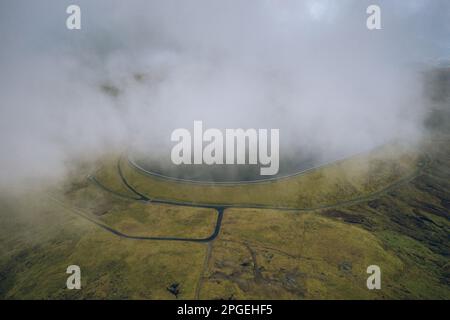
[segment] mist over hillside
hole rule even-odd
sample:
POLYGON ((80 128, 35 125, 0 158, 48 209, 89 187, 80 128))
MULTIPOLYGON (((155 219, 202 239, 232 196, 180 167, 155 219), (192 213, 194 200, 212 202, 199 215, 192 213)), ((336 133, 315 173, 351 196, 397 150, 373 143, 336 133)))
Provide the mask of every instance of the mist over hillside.
POLYGON ((366 7, 374 1, 312 1, 196 1, 196 6, 180 1, 135 1, 76 1, 82 11, 82 31, 69 31, 65 26, 67 1, 17 1, 0 3, 0 68, 0 125, 1 129, 0 184, 2 188, 19 188, 31 182, 53 181, 64 177, 73 159, 93 158, 112 149, 121 149, 133 144, 151 152, 156 145, 170 146, 170 131, 180 127, 191 127, 194 120, 202 120, 207 127, 228 128, 280 128, 280 143, 299 153, 316 154, 325 158, 357 152, 396 138, 418 141, 424 132, 423 124, 428 103, 422 80, 423 63, 449 57, 450 5, 447 1, 377 1, 382 11, 382 30, 369 31, 366 27, 366 7))

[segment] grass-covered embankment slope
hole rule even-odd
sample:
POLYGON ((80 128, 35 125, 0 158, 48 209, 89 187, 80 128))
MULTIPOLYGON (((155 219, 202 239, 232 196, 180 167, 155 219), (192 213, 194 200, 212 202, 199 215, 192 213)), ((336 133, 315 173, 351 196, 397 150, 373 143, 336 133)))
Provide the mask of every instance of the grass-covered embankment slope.
POLYGON ((421 166, 426 162, 426 158, 420 158, 418 154, 397 144, 391 144, 379 148, 369 153, 363 154, 316 169, 311 170, 299 175, 274 181, 249 184, 229 185, 205 185, 170 181, 145 174, 134 167, 123 157, 120 162, 121 169, 124 177, 131 186, 150 198, 167 199, 197 203, 204 203, 221 204, 237 206, 260 206, 294 208, 313 208, 331 205, 360 198, 384 189, 391 185, 414 176, 419 172, 421 166))

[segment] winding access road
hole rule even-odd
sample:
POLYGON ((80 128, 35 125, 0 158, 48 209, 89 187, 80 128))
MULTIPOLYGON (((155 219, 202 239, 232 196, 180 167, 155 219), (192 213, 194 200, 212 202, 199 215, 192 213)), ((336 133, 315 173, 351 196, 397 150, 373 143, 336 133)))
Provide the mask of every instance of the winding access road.
POLYGON ((65 208, 86 219, 107 231, 115 235, 125 238, 135 240, 183 241, 184 242, 193 242, 208 243, 216 239, 220 232, 224 212, 228 208, 259 209, 267 209, 296 212, 314 211, 319 210, 332 209, 355 204, 372 200, 400 186, 409 182, 418 176, 423 173, 424 168, 428 166, 431 161, 429 157, 425 157, 425 164, 417 168, 413 173, 398 180, 378 191, 371 194, 333 204, 307 208, 301 208, 281 207, 262 205, 248 204, 231 205, 233 204, 220 204, 198 203, 151 198, 135 189, 127 180, 124 176, 120 165, 122 157, 120 157, 117 164, 118 174, 124 186, 136 196, 125 195, 108 188, 96 179, 94 175, 89 175, 88 179, 94 183, 98 187, 118 197, 147 204, 153 203, 187 207, 205 208, 214 209, 217 213, 216 223, 213 231, 208 237, 202 238, 172 237, 171 236, 165 237, 135 236, 126 234, 103 223, 79 209, 67 206, 60 200, 53 196, 49 196, 52 200, 57 202, 65 208))

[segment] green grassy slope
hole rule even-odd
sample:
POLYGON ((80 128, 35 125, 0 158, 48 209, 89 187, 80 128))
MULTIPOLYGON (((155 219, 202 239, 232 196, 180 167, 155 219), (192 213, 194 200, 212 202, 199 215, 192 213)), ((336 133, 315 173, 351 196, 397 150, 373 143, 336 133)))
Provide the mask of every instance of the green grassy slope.
POLYGON ((124 239, 105 230, 75 213, 78 209, 95 220, 125 233, 134 235, 204 237, 210 234, 215 226, 216 213, 210 209, 150 204, 124 199, 100 188, 83 174, 50 194, 59 201, 54 201, 45 193, 32 194, 21 198, 3 197, 0 219, 0 298, 136 298, 157 299, 176 298, 166 288, 175 282, 180 284, 179 299, 244 298, 306 299, 313 298, 446 298, 450 298, 449 273, 449 214, 450 148, 446 141, 429 143, 427 153, 431 161, 416 176, 384 189, 357 201, 323 209, 300 211, 288 211, 236 208, 226 210, 219 238, 209 243, 190 243, 167 241, 144 241, 124 239), (69 264, 78 264, 82 270, 82 291, 65 290, 66 269, 69 264), (382 268, 382 291, 369 291, 366 287, 366 267, 373 263, 382 268))

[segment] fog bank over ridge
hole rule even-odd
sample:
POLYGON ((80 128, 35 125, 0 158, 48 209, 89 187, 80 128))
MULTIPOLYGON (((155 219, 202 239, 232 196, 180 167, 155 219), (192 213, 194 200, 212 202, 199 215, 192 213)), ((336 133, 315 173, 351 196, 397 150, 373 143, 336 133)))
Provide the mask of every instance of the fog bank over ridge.
POLYGON ((0 68, 0 120, 2 152, 0 158, 0 187, 19 187, 30 181, 49 181, 64 177, 71 159, 95 157, 105 151, 134 144, 150 152, 156 146, 171 147, 170 132, 179 127, 191 128, 194 120, 200 120, 209 128, 280 128, 280 144, 298 153, 313 153, 327 158, 357 152, 396 138, 419 139, 424 131, 422 126, 426 105, 420 71, 425 63, 450 56, 450 3, 444 0, 418 1, 206 1, 76 1, 82 11, 82 31, 70 31, 65 28, 66 8, 72 1, 3 1, 0 5, 0 68), (382 11, 382 30, 370 31, 366 28, 366 9, 369 4, 378 4, 382 11))

